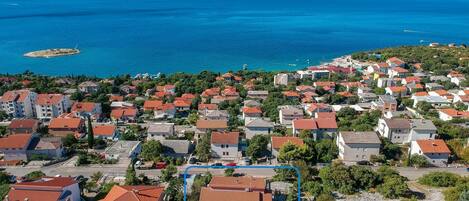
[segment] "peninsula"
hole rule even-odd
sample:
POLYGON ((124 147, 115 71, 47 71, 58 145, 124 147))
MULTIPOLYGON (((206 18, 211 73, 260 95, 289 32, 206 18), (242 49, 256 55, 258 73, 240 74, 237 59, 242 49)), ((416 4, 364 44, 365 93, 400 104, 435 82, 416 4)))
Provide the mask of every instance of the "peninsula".
POLYGON ((27 57, 40 58, 46 58, 55 57, 72 55, 80 53, 80 51, 76 48, 55 48, 54 49, 50 49, 35 51, 26 53, 23 55, 27 57))

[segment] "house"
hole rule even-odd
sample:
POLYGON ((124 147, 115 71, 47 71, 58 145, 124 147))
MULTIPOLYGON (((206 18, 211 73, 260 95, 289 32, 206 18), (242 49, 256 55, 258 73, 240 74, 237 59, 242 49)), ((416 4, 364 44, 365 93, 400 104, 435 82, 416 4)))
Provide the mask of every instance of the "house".
POLYGON ((419 83, 421 82, 421 78, 416 76, 411 76, 407 77, 401 80, 401 84, 405 85, 408 84, 415 83, 413 84, 419 83))
POLYGON ((390 86, 385 88, 386 94, 390 95, 394 97, 403 97, 407 95, 407 87, 405 86, 390 86))
POLYGON ((317 123, 314 119, 295 119, 297 120, 293 120, 292 125, 293 135, 298 137, 301 132, 306 132, 314 139, 316 139, 318 130, 317 123))
POLYGON ((260 107, 243 107, 242 110, 243 119, 248 122, 252 120, 257 118, 261 118, 262 116, 262 111, 260 107))
POLYGON ((28 160, 27 151, 31 143, 33 138, 33 134, 16 134, 12 135, 9 135, 0 139, 0 151, 3 155, 3 160, 8 161, 13 161, 17 160, 22 161, 26 161, 28 160))
POLYGON ((199 201, 237 201, 241 200, 246 201, 272 201, 272 194, 267 191, 267 186, 265 181, 263 178, 247 177, 230 177, 214 176, 210 182, 207 187, 202 187, 200 194, 199 201))
POLYGON ((286 97, 286 98, 291 100, 295 100, 299 99, 300 96, 298 92, 294 91, 285 91, 281 93, 286 97))
POLYGON ((168 85, 158 86, 157 85, 156 90, 160 92, 163 92, 169 94, 175 94, 175 87, 176 89, 175 85, 167 84, 168 85))
POLYGON ((337 139, 337 144, 339 151, 339 159, 345 161, 349 162, 370 161, 372 155, 378 156, 380 150, 381 142, 379 138, 375 132, 339 132, 337 139))
POLYGON ((378 95, 378 100, 372 102, 372 108, 375 109, 380 110, 383 112, 392 111, 396 111, 397 109, 397 101, 393 96, 389 95, 380 95, 379 97, 378 95))
POLYGON ((441 96, 433 96, 430 95, 426 96, 413 96, 410 98, 414 100, 413 107, 415 108, 418 104, 420 102, 425 102, 429 103, 434 107, 439 107, 448 106, 452 103, 450 101, 445 98, 441 96))
POLYGON ((290 81, 291 77, 291 75, 283 73, 281 73, 274 76, 274 86, 277 86, 282 85, 287 86, 289 81, 290 81))
POLYGON ((408 143, 412 141, 423 139, 434 139, 437 132, 437 127, 433 124, 431 120, 419 119, 401 119, 397 118, 395 119, 378 119, 378 131, 380 135, 389 139, 394 143, 398 143, 402 144, 404 143, 408 143))
POLYGON ((388 73, 388 74, 390 78, 396 77, 403 78, 408 76, 409 75, 409 71, 408 70, 401 67, 395 67, 391 69, 388 73))
POLYGON ((110 105, 111 109, 115 109, 130 108, 135 108, 133 103, 122 101, 114 101, 110 103, 112 104, 110 105))
POLYGON ((5 199, 9 201, 36 201, 40 200, 47 201, 81 201, 81 193, 78 181, 71 177, 44 177, 40 179, 35 181, 17 183, 12 185, 5 199))
POLYGON ((118 139, 119 135, 119 132, 116 126, 114 125, 110 125, 97 125, 93 126, 93 133, 95 138, 99 138, 109 140, 114 140, 118 139))
POLYGON ((358 95, 360 102, 365 103, 375 101, 378 99, 378 95, 377 95, 374 93, 359 93, 356 95, 358 95))
POLYGON ((169 119, 174 118, 174 117, 176 113, 176 108, 174 104, 172 103, 165 103, 160 107, 155 110, 154 111, 154 118, 157 119, 169 119))
POLYGON ((295 106, 291 106, 288 105, 284 106, 279 106, 279 118, 280 124, 285 125, 291 125, 293 120, 303 118, 304 114, 302 109, 295 106))
POLYGON ((254 119, 248 122, 245 121, 245 130, 246 138, 249 139, 256 135, 268 135, 272 133, 274 128, 274 124, 269 120, 264 119, 260 118, 256 118, 258 119, 254 119))
POLYGON ((154 186, 124 186, 114 185, 104 199, 99 200, 102 201, 142 201, 146 200, 159 201, 163 201, 165 196, 164 195, 164 187, 154 186))
POLYGON ((211 147, 212 157, 221 159, 222 160, 228 160, 232 161, 237 159, 239 155, 238 153, 239 149, 238 150, 239 144, 239 132, 212 132, 211 137, 211 147))
POLYGON ((116 122, 135 122, 137 118, 137 109, 133 108, 117 108, 112 110, 110 115, 112 120, 116 122))
POLYGON ((163 105, 163 101, 159 100, 147 100, 143 102, 145 103, 144 104, 143 107, 144 111, 154 111, 160 109, 163 105))
POLYGON ((393 143, 404 143, 409 142, 409 134, 411 131, 411 125, 408 119, 379 119, 378 124, 378 131, 381 136, 384 137, 388 138, 393 143))
POLYGON ((321 88, 326 91, 328 91, 332 93, 336 92, 335 91, 335 87, 336 83, 335 82, 331 82, 327 81, 325 82, 315 82, 314 81, 313 86, 317 88, 315 89, 321 88))
POLYGON ((297 146, 303 146, 304 144, 303 140, 297 137, 293 137, 281 136, 283 137, 277 136, 272 136, 271 139, 271 152, 273 156, 278 157, 279 152, 282 146, 283 147, 285 144, 290 143, 291 143, 297 146))
MULTIPOLYGON (((338 126, 335 118, 323 118, 323 117, 321 118, 315 118, 314 120, 316 121, 318 130, 318 138, 323 138, 327 136, 331 136, 338 131, 338 126)), ((335 115, 333 116, 335 117, 335 115)))
POLYGON ((444 89, 444 86, 437 83, 425 83, 425 87, 427 91, 431 91, 440 90, 444 89))
POLYGON ((315 92, 316 89, 314 87, 307 85, 298 85, 300 86, 296 86, 296 90, 297 92, 302 94, 306 92, 315 92))
POLYGON ((140 153, 142 149, 142 146, 140 141, 131 141, 119 140, 105 150, 104 155, 107 160, 111 159, 126 160, 132 160, 136 158, 140 153))
POLYGON ((207 111, 202 117, 203 119, 210 120, 226 120, 226 122, 229 118, 229 114, 227 110, 210 110, 212 111, 207 111))
POLYGON ((393 68, 398 67, 405 67, 406 63, 402 60, 396 57, 392 57, 388 59, 387 58, 386 62, 389 66, 393 68))
POLYGON ((191 101, 186 99, 176 99, 173 103, 177 112, 184 112, 190 110, 191 105, 191 101))
POLYGON ((172 157, 179 158, 183 157, 184 158, 188 157, 192 151, 193 148, 191 142, 187 140, 160 140, 161 144, 163 145, 164 151, 164 155, 167 156, 172 157))
POLYGON ((36 132, 39 126, 39 121, 34 119, 13 119, 9 125, 8 124, 8 128, 9 134, 32 134, 36 132))
POLYGON ((0 109, 10 116, 16 118, 29 118, 34 117, 36 113, 35 110, 35 104, 37 97, 37 93, 27 90, 15 90, 13 91, 8 91, 3 94, 0 98, 0 109))
POLYGON ((156 140, 160 140, 165 139, 165 138, 174 136, 174 123, 152 123, 154 124, 150 124, 147 129, 147 140, 152 140, 152 139, 156 140))
POLYGON ((332 112, 333 110, 331 106, 327 104, 323 103, 311 103, 307 109, 306 108, 306 113, 311 116, 315 116, 316 113, 321 112, 332 112))
POLYGON ((438 110, 439 118, 444 121, 450 121, 454 119, 469 119, 469 111, 459 111, 455 109, 449 108, 445 109, 440 109, 438 110))
POLYGON ((203 115, 203 114, 207 113, 207 111, 219 110, 218 109, 218 105, 216 104, 203 104, 203 103, 198 105, 198 111, 199 115, 203 115))
POLYGON ((228 127, 227 120, 209 120, 199 119, 196 123, 197 132, 200 133, 208 133, 206 132, 216 131, 220 132, 225 131, 228 127))
POLYGON ((377 81, 377 87, 382 88, 390 87, 392 86, 396 86, 396 81, 394 79, 388 78, 378 78, 377 81))
POLYGON ((76 102, 72 105, 71 109, 71 113, 78 115, 76 116, 80 116, 83 118, 91 117, 93 120, 97 120, 101 118, 102 112, 101 103, 85 102, 76 102))
POLYGON ((267 91, 253 91, 251 90, 247 92, 247 98, 256 99, 264 100, 267 99, 269 92, 267 91))
POLYGON ((78 88, 80 92, 87 93, 94 93, 98 91, 99 90, 99 86, 95 82, 89 81, 85 81, 87 82, 83 82, 79 84, 78 88))
POLYGON ((35 155, 37 155, 42 156, 46 158, 53 159, 62 158, 65 152, 62 141, 62 138, 58 137, 41 137, 40 139, 38 138, 33 138, 32 143, 35 143, 31 145, 27 152, 28 158, 30 158, 35 155))
POLYGON ((36 101, 36 105, 35 106, 37 118, 43 120, 49 120, 56 117, 60 116, 62 114, 67 112, 69 108, 70 108, 69 103, 70 102, 68 97, 61 94, 38 94, 36 101))
POLYGON ((441 90, 430 91, 427 93, 431 96, 438 96, 448 100, 449 100, 451 103, 454 97, 454 95, 445 90, 441 89, 441 90))
POLYGON ((65 137, 69 134, 73 135, 77 138, 81 138, 85 133, 85 120, 80 118, 59 117, 57 118, 53 118, 50 122, 48 128, 49 134, 59 137, 65 137))
POLYGON ((457 85, 458 86, 462 86, 460 85, 466 81, 466 78, 464 77, 454 77, 452 78, 451 79, 451 83, 453 83, 457 85))
POLYGON ((430 164, 436 166, 441 167, 445 167, 448 163, 448 159, 451 152, 450 150, 444 141, 445 140, 439 139, 431 139, 427 140, 420 140, 412 141, 411 146, 411 148, 410 155, 417 154, 425 157, 430 164))

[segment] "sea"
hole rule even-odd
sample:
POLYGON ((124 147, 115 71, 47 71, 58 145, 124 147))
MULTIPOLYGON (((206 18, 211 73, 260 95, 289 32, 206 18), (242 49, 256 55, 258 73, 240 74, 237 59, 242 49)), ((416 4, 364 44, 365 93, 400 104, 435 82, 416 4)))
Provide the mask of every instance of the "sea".
POLYGON ((51 75, 88 75, 102 77, 125 74, 151 73, 149 74, 184 72, 195 73, 205 70, 218 72, 235 71, 243 68, 269 71, 274 70, 293 70, 326 62, 336 57, 358 51, 405 45, 427 45, 431 42, 448 43, 469 43, 469 0, 327 0, 323 1, 313 0, 64 0, 0 0, 0 74, 11 73, 21 73, 27 70, 40 74, 51 75), (22 55, 30 51, 53 48, 76 48, 80 49, 81 53, 76 55, 52 58, 27 58, 22 55))

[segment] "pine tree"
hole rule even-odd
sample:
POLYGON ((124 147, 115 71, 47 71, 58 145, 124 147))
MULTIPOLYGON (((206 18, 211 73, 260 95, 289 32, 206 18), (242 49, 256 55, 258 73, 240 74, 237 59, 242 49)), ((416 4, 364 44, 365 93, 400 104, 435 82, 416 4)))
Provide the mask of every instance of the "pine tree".
POLYGON ((130 164, 126 172, 125 183, 127 185, 137 185, 139 183, 138 180, 135 169, 133 164, 130 164))
POLYGON ((87 124, 88 130, 87 134, 88 138, 88 146, 89 148, 93 148, 94 144, 94 137, 93 128, 91 123, 91 119, 92 118, 88 117, 88 126, 87 124))

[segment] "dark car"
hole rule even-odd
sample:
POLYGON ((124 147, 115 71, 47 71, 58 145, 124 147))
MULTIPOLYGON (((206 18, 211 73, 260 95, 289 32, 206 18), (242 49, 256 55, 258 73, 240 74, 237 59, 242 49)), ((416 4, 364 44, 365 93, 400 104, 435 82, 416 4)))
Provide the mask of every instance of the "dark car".
POLYGON ((223 164, 221 163, 215 163, 211 165, 211 166, 215 168, 219 168, 223 167, 223 164))
POLYGON ((195 157, 191 157, 189 160, 189 164, 196 164, 197 163, 197 159, 195 157))

